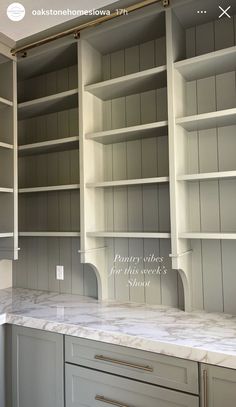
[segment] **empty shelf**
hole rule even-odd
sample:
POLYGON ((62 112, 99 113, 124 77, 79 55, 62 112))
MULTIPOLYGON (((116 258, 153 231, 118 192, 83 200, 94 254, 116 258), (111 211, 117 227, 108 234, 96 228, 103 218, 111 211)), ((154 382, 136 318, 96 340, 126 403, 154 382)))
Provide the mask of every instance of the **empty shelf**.
POLYGON ((106 100, 116 98, 154 89, 165 86, 166 84, 166 66, 162 66, 160 67, 153 68, 141 72, 127 75, 113 79, 85 86, 85 91, 87 91, 101 99, 106 100))
POLYGON ((49 186, 39 187, 23 188, 19 189, 19 193, 29 193, 46 192, 58 191, 71 190, 75 190, 80 188, 80 185, 78 184, 71 184, 69 185, 65 185, 49 186))
POLYGON ((7 99, 0 97, 0 109, 4 107, 10 107, 8 106, 12 107, 13 106, 13 102, 12 102, 7 99))
POLYGON ((0 187, 0 193, 13 193, 14 192, 13 188, 10 188, 0 187))
POLYGON ((26 237, 78 237, 80 236, 80 232, 19 232, 19 236, 26 237))
POLYGON ((205 180, 224 179, 229 179, 236 178, 236 171, 225 171, 221 172, 216 172, 208 173, 194 174, 182 175, 177 177, 177 180, 182 181, 190 181, 205 180))
POLYGON ((157 122, 129 127, 92 133, 86 135, 86 138, 94 140, 103 144, 107 144, 111 143, 137 139, 141 138, 159 136, 167 135, 168 131, 168 121, 161 121, 157 122))
POLYGON ((179 238, 192 239, 212 239, 223 240, 228 239, 228 240, 232 239, 232 240, 236 239, 236 233, 214 233, 196 232, 187 232, 185 233, 181 233, 179 234, 179 238))
POLYGON ((79 137, 77 136, 73 136, 75 137, 71 137, 65 138, 52 140, 33 143, 31 144, 22 145, 18 147, 19 152, 21 155, 26 154, 42 153, 46 152, 55 151, 59 151, 67 149, 70 149, 78 147, 79 137))
POLYGON ((14 236, 14 234, 12 233, 0 233, 0 238, 9 238, 14 236))
POLYGON ((11 144, 6 143, 4 142, 0 142, 0 148, 13 149, 13 145, 11 144))
POLYGON ((133 179, 128 180, 110 181, 101 182, 93 183, 89 183, 88 182, 87 187, 92 188, 97 188, 114 187, 123 186, 142 185, 149 184, 168 183, 169 181, 169 177, 153 177, 153 178, 133 179))
POLYGON ((76 106, 78 102, 78 89, 74 89, 36 99, 18 104, 18 110, 19 118, 22 119, 35 116, 53 112, 65 109, 69 109, 76 106))
POLYGON ((87 236, 90 237, 117 238, 149 238, 153 239, 160 238, 170 238, 170 233, 152 232, 87 232, 87 236))
POLYGON ((181 126, 188 131, 191 131, 207 129, 218 127, 222 127, 226 126, 235 125, 236 123, 236 108, 232 108, 234 109, 229 109, 215 112, 205 113, 197 115, 194 115, 176 119, 176 124, 181 126))
POLYGON ((182 61, 176 62, 174 65, 175 67, 187 81, 190 81, 196 79, 204 78, 211 75, 215 75, 227 72, 234 71, 236 63, 236 46, 231 47, 199 56, 195 57, 182 61))

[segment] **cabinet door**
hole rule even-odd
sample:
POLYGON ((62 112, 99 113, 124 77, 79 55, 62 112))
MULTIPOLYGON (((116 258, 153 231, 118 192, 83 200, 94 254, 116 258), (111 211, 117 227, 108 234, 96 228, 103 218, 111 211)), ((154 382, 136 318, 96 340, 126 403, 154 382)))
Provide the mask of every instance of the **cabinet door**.
POLYGON ((104 407, 108 406, 125 407, 199 407, 199 397, 144 383, 129 379, 124 378, 90 369, 82 367, 66 364, 65 372, 66 378, 66 407, 104 407))
POLYGON ((13 402, 13 407, 63 407, 64 403, 63 345, 63 335, 22 327, 13 326, 12 331, 12 360, 13 402))
POLYGON ((201 407, 234 407, 236 404, 236 370, 219 367, 203 364, 201 364, 201 407))

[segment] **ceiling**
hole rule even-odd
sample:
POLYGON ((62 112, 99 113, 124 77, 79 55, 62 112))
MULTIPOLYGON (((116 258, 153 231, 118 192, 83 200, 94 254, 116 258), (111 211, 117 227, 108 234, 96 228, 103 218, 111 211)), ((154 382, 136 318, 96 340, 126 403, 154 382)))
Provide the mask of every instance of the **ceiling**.
POLYGON ((69 9, 76 10, 98 9, 112 3, 118 0, 41 0, 0 0, 0 32, 17 41, 55 26, 61 23, 74 19, 74 16, 32 16, 32 10, 50 9, 59 10, 69 9), (16 22, 11 21, 6 14, 7 7, 14 2, 20 2, 25 8, 26 14, 23 20, 16 22))

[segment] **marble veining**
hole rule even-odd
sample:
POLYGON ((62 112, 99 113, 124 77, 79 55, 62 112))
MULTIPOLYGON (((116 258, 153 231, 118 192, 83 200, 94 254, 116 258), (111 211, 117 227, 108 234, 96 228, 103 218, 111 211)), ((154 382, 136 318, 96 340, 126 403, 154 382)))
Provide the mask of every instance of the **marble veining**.
POLYGON ((148 306, 144 304, 113 302, 115 301, 99 301, 86 297, 23 289, 9 289, 0 290, 0 324, 8 323, 70 335, 134 348, 212 364, 236 369, 236 317, 231 315, 216 313, 197 312, 187 313, 177 309, 163 306, 148 306))

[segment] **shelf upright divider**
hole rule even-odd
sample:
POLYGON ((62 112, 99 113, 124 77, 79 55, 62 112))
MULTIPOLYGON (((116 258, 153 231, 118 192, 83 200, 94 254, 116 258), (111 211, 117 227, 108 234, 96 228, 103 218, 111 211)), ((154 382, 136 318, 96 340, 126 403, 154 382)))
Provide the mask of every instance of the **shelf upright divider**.
POLYGON ((191 311, 192 307, 192 292, 191 269, 191 255, 190 242, 183 239, 179 239, 179 226, 187 223, 186 208, 186 188, 184 183, 179 183, 177 179, 177 174, 183 172, 180 168, 185 168, 185 138, 184 129, 176 125, 175 121, 177 116, 184 112, 185 96, 183 80, 182 76, 175 70, 174 65, 175 61, 179 59, 185 52, 183 44, 185 44, 184 35, 184 31, 171 8, 166 11, 166 36, 167 58, 167 79, 168 101, 169 148, 169 175, 170 197, 171 229, 171 246, 172 252, 170 256, 172 260, 172 268, 178 270, 182 280, 184 292, 185 311, 191 311))
POLYGON ((92 131, 95 125, 97 131, 102 131, 102 101, 96 97, 85 91, 85 87, 89 82, 98 80, 98 75, 101 75, 101 56, 83 37, 83 32, 78 43, 78 58, 79 80, 79 124, 80 146, 80 203, 81 247, 81 262, 90 264, 96 273, 98 286, 98 299, 107 299, 108 295, 108 280, 106 262, 106 251, 104 239, 98 239, 95 237, 90 237, 86 234, 93 229, 104 230, 104 192, 102 188, 95 189, 87 187, 87 183, 96 178, 99 173, 103 172, 102 144, 86 139, 86 134, 92 131), (96 123, 93 117, 96 116, 96 123))

